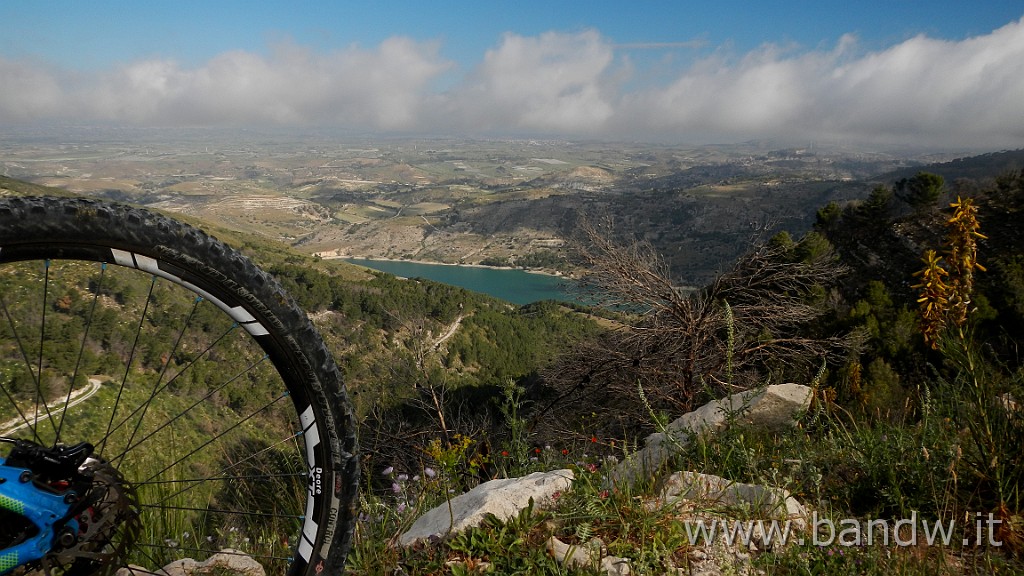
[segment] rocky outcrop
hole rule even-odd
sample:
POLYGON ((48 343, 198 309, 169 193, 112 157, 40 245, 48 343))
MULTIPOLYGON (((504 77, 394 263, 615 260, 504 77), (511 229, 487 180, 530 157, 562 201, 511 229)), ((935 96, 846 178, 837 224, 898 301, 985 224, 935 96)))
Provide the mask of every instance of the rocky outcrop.
POLYGON ((155 571, 134 566, 118 570, 115 576, 137 576, 141 574, 157 574, 161 576, 265 576, 266 572, 261 564, 251 557, 239 551, 231 549, 224 549, 201 562, 188 558, 170 563, 159 570, 155 571))
POLYGON ((754 518, 761 520, 774 520, 789 521, 793 530, 802 531, 807 528, 808 513, 804 506, 783 489, 773 487, 735 482, 718 476, 694 472, 680 471, 673 474, 665 480, 656 501, 659 506, 671 506, 683 501, 693 501, 720 506, 742 508, 754 518))
POLYGON ((670 458, 688 444, 693 437, 699 434, 715 432, 731 424, 746 425, 768 429, 777 429, 795 425, 797 416, 809 407, 812 393, 809 387, 791 383, 768 386, 763 389, 745 391, 708 403, 696 410, 686 414, 669 424, 663 432, 654 433, 647 438, 643 448, 621 462, 609 473, 606 482, 611 486, 632 486, 640 479, 650 479, 664 468, 670 458))
POLYGON ((605 555, 604 544, 596 537, 582 546, 576 546, 567 544, 552 536, 547 541, 546 548, 551 555, 562 564, 572 568, 581 568, 596 567, 609 576, 628 576, 632 573, 628 559, 605 555))
MULTIPOLYGON (((807 510, 784 489, 734 482, 718 476, 682 471, 673 473, 660 482, 660 488, 649 502, 649 507, 673 507, 686 522, 727 523, 733 512, 740 512, 742 518, 753 519, 756 525, 748 542, 741 543, 725 536, 726 529, 706 542, 692 542, 688 571, 680 569, 679 574, 711 576, 725 573, 756 574, 750 563, 751 553, 777 547, 780 541, 778 531, 767 527, 775 520, 788 537, 807 529, 807 510)), ((616 465, 606 476, 608 488, 632 486, 641 480, 652 480, 663 471, 670 458, 697 435, 713 433, 731 425, 744 425, 767 429, 776 429, 794 426, 798 415, 809 407, 812 389, 798 384, 782 384, 736 394, 711 402, 671 423, 664 431, 648 437, 643 449, 616 465)), ((478 525, 491 513, 503 520, 514 517, 532 501, 539 507, 549 503, 556 494, 570 489, 574 478, 572 470, 558 470, 519 478, 489 481, 421 516, 397 541, 405 547, 422 540, 434 541, 454 532, 478 525)), ((545 547, 552 556, 567 567, 590 567, 610 576, 628 576, 631 572, 629 559, 610 556, 600 541, 593 539, 583 544, 567 544, 552 536, 545 547)))
POLYGON ((478 526, 490 513, 502 520, 512 518, 532 502, 539 507, 549 502, 555 494, 570 489, 574 478, 572 470, 564 469, 548 472, 538 472, 519 478, 493 480, 481 484, 464 494, 457 496, 429 511, 418 519, 408 531, 399 536, 398 543, 403 546, 408 546, 420 540, 429 540, 441 538, 452 532, 460 531, 472 526, 478 526))

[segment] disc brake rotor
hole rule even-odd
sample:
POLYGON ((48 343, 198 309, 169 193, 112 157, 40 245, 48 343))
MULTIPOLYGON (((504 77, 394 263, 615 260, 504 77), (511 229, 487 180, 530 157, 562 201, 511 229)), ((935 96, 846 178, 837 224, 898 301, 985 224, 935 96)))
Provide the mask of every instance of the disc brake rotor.
POLYGON ((44 574, 62 574, 66 576, 83 576, 95 574, 110 574, 127 564, 127 553, 132 549, 140 529, 140 509, 135 489, 109 463, 90 456, 79 469, 79 473, 92 479, 91 487, 74 507, 68 522, 63 531, 56 534, 54 550, 39 562, 44 574))

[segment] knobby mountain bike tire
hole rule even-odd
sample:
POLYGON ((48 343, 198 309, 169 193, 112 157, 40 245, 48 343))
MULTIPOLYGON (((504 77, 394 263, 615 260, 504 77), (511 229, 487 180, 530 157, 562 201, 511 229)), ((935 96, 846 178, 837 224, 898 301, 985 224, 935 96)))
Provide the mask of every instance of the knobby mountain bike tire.
POLYGON ((48 573, 80 574, 109 573, 123 566, 142 574, 186 558, 202 560, 227 547, 253 557, 274 574, 341 574, 352 536, 358 498, 358 466, 353 415, 338 368, 316 328, 276 281, 236 250, 192 226, 141 208, 84 199, 39 197, 0 198, 0 436, 23 447, 13 460, 31 470, 39 490, 63 490, 85 476, 92 504, 78 507, 62 530, 73 533, 28 568, 48 573), (91 454, 78 470, 54 472, 32 456, 85 442, 91 454))

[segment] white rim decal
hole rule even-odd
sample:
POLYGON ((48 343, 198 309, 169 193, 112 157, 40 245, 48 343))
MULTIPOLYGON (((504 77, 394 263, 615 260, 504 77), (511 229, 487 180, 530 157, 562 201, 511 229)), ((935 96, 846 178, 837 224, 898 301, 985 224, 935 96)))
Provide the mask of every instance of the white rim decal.
MULTIPOLYGON (((309 473, 312 480, 316 464, 315 455, 315 448, 320 442, 319 434, 311 404, 301 413, 299 417, 303 432, 304 441, 307 453, 307 464, 310 468, 309 473)), ((318 524, 314 518, 314 499, 311 495, 307 500, 301 540, 298 549, 300 556, 309 563, 313 549, 313 540, 318 531, 318 524)))
POLYGON ((150 257, 115 249, 110 249, 116 264, 139 269, 169 280, 188 288, 216 305, 221 309, 253 336, 260 336, 269 334, 268 330, 259 323, 250 313, 240 306, 232 307, 197 286, 159 268, 158 261, 150 257))

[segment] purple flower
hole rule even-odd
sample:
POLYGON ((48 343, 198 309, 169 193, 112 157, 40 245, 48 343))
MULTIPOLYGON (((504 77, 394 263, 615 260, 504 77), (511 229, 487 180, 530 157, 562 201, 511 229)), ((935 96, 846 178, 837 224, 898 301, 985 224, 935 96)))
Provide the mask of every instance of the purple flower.
POLYGON ((429 478, 433 478, 436 476, 436 472, 433 468, 428 467, 424 469, 424 474, 429 478))
POLYGON ((394 472, 394 468, 391 466, 389 466, 383 470, 382 474, 386 476, 389 476, 394 472))
POLYGON ((391 488, 392 492, 396 494, 401 492, 401 487, 398 483, 394 482, 393 482, 391 486, 391 488))

